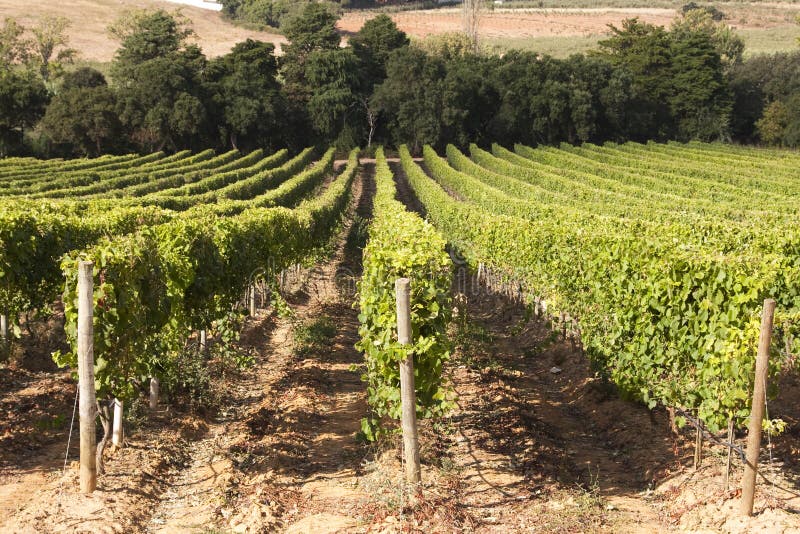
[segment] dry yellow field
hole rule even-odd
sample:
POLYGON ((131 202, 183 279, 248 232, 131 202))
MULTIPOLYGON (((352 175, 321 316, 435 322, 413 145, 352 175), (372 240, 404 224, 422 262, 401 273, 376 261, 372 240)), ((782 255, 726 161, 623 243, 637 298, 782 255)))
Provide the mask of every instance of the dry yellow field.
POLYGON ((79 50, 81 60, 91 62, 106 62, 112 59, 118 44, 107 32, 108 26, 129 10, 140 8, 163 8, 172 12, 180 10, 191 21, 191 25, 196 34, 195 38, 208 56, 217 56, 228 52, 235 43, 250 38, 273 42, 278 45, 286 40, 282 36, 264 32, 249 30, 233 24, 223 19, 220 13, 158 0, 0 0, 0 18, 13 17, 25 26, 33 25, 44 15, 64 16, 73 22, 69 30, 70 46, 79 50))

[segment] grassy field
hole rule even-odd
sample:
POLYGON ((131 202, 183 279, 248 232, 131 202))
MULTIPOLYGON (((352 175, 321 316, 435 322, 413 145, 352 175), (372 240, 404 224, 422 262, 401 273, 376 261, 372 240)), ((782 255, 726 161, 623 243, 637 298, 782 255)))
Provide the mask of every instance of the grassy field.
MULTIPOLYGON (((596 48, 604 36, 600 35, 588 36, 554 36, 506 38, 501 37, 487 38, 483 40, 484 44, 493 49, 502 50, 519 49, 533 51, 559 58, 565 58, 576 53, 583 53, 596 48)), ((745 56, 748 57, 760 54, 800 50, 800 26, 794 25, 771 28, 750 28, 737 30, 746 43, 745 56)))
POLYGON ((552 36, 520 38, 489 38, 481 41, 491 49, 504 50, 518 49, 537 52, 544 55, 548 55, 558 58, 565 58, 573 54, 586 52, 597 48, 598 41, 603 40, 603 36, 595 35, 591 36, 552 36))
POLYGON ((744 38, 746 45, 745 56, 750 56, 762 53, 772 53, 796 50, 800 50, 800 26, 796 25, 791 25, 765 29, 747 29, 739 30, 740 35, 744 38))

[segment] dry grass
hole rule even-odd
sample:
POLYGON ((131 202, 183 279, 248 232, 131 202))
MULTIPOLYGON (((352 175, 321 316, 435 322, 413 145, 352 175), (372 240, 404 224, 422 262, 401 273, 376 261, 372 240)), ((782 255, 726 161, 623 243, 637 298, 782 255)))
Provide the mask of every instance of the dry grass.
MULTIPOLYGON (((128 10, 138 8, 164 8, 170 11, 179 11, 190 20, 198 42, 209 57, 225 54, 236 43, 248 38, 272 42, 279 48, 286 39, 281 35, 242 27, 225 20, 220 13, 158 0, 64 0, 57 2, 42 0, 0 0, 0 14, 15 18, 28 27, 45 15, 64 16, 71 20, 70 45, 80 51, 80 64, 100 65, 111 60, 118 44, 107 32, 107 27, 128 10)), ((555 7, 584 7, 611 6, 630 8, 612 12, 598 13, 509 11, 504 9, 486 13, 481 24, 481 33, 485 43, 502 49, 519 48, 562 57, 594 48, 607 30, 606 23, 619 23, 626 17, 639 16, 650 22, 669 25, 674 12, 662 10, 643 11, 637 0, 593 2, 578 2, 573 6, 569 0, 555 7)), ((784 3, 780 4, 744 5, 733 3, 720 6, 729 15, 728 22, 738 29, 746 40, 748 54, 796 49, 800 27, 792 23, 800 8, 800 4, 784 3)), ((462 22, 458 10, 441 9, 427 12, 412 11, 392 14, 402 30, 417 38, 445 31, 458 31, 462 22)), ((338 26, 346 33, 357 31, 366 19, 373 17, 374 13, 350 12, 345 14, 338 26)), ((663 7, 676 7, 667 2, 663 7)))
POLYGON ((196 34, 196 39, 207 55, 212 57, 225 54, 238 42, 251 38, 278 43, 285 41, 284 36, 242 28, 224 20, 219 13, 188 6, 180 6, 169 2, 153 0, 61 0, 56 2, 48 0, 0 0, 0 12, 3 17, 13 17, 26 26, 32 26, 45 15, 64 16, 73 22, 69 30, 71 46, 79 50, 81 60, 88 62, 106 62, 112 59, 118 44, 107 32, 108 26, 128 10, 140 8, 163 8, 172 12, 179 10, 189 19, 196 34))
MULTIPOLYGON (((559 58, 565 58, 573 54, 586 52, 597 48, 598 42, 603 39, 605 35, 591 35, 587 36, 552 36, 530 37, 500 38, 489 38, 482 40, 486 45, 502 50, 519 49, 533 51, 559 58)), ((800 49, 800 25, 783 25, 769 28, 745 28, 736 31, 744 40, 746 46, 745 51, 745 57, 767 53, 786 52, 800 49)))

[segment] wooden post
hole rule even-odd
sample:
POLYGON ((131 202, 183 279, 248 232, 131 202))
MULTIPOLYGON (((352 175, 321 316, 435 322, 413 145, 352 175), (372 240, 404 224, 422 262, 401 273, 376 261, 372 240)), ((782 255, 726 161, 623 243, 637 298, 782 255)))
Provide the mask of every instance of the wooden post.
POLYGON ((732 447, 734 440, 734 419, 730 418, 728 425, 728 442, 729 446, 727 452, 727 456, 725 478, 725 491, 728 491, 730 486, 729 487, 730 474, 732 458, 732 447))
POLYGON ((776 301, 772 299, 765 299, 764 304, 755 373, 753 399, 748 431, 745 471, 742 480, 742 497, 740 511, 742 515, 750 516, 753 512, 757 468, 760 449, 762 422, 765 411, 765 400, 769 353, 776 301))
POLYGON ((123 443, 123 419, 124 407, 123 402, 115 398, 114 401, 113 422, 112 441, 112 445, 117 448, 121 448, 123 443))
MULTIPOLYGON (((409 355, 406 359, 400 362, 402 426, 407 482, 415 484, 421 482, 421 474, 416 413, 415 386, 413 356, 409 355)), ((410 281, 406 278, 397 279, 395 284, 396 294, 398 342, 403 345, 410 345, 412 341, 410 307, 410 281)))
POLYGON ((96 488, 97 478, 96 455, 96 433, 95 422, 97 409, 96 404, 93 349, 93 262, 81 261, 79 265, 78 282, 78 356, 80 435, 80 490, 84 493, 92 493, 96 488))
POLYGON ((256 290, 255 285, 251 285, 249 292, 249 313, 251 317, 255 317, 256 313, 256 290))
POLYGON ((0 360, 11 355, 6 354, 9 344, 8 322, 6 314, 0 314, 0 360))
POLYGON ((156 410, 158 406, 159 399, 160 387, 159 379, 156 377, 151 377, 150 382, 149 407, 152 410, 156 410))
POLYGON ((207 334, 205 329, 201 329, 199 333, 199 348, 200 352, 204 352, 206 351, 207 343, 207 334))
MULTIPOLYGON (((702 450, 703 436, 701 427, 699 425, 696 429, 695 454, 694 452, 694 470, 698 469, 701 465, 702 461, 702 450)), ((699 424, 699 417, 698 422, 699 424)))

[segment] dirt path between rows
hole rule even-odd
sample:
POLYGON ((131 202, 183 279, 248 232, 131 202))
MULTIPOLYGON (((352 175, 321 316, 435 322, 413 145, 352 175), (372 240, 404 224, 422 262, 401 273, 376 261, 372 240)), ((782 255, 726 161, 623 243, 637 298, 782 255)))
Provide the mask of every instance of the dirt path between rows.
MULTIPOLYGON (((206 438, 193 444, 189 465, 165 493, 154 515, 150 533, 196 532, 213 524, 247 532, 286 528, 297 522, 301 530, 316 523, 345 526, 351 523, 349 517, 331 513, 342 509, 340 500, 349 492, 340 479, 349 476, 360 461, 354 437, 366 408, 360 376, 349 368, 360 360, 354 348, 357 320, 351 307, 341 299, 352 298, 353 265, 346 237, 353 220, 352 216, 330 260, 309 269, 293 272, 292 289, 287 298, 292 310, 292 317, 262 319, 272 323, 267 332, 254 327, 243 334, 243 341, 258 348, 256 368, 248 380, 236 383, 231 395, 235 402, 225 411, 221 420, 211 425, 206 438), (329 354, 299 354, 296 331, 306 323, 334 315, 337 323, 329 354), (326 502, 332 512, 327 515, 308 511, 326 508, 326 502), (303 511, 292 509, 287 498, 293 503, 303 502, 303 511)), ((354 186, 354 197, 359 215, 368 210, 371 198, 361 179, 354 186)))

